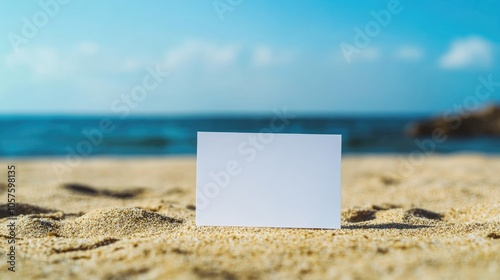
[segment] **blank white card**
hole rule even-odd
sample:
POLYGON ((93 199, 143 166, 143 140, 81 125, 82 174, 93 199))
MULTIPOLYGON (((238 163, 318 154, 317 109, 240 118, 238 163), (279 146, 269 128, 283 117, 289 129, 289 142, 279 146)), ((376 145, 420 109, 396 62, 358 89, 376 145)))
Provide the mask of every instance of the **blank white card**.
POLYGON ((196 209, 196 226, 237 226, 340 229, 341 193, 341 135, 297 134, 198 132, 197 148, 196 209))

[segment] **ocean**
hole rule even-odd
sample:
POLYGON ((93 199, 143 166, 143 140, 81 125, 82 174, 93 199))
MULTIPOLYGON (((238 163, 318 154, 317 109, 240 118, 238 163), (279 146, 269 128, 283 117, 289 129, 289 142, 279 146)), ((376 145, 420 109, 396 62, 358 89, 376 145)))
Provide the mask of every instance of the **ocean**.
MULTIPOLYGON (((0 116, 0 157, 34 157, 63 156, 73 152, 86 156, 125 156, 146 155, 150 156, 171 155, 196 155, 196 131, 246 132, 265 132, 327 134, 341 134, 343 138, 343 154, 389 153, 394 154, 417 152, 425 152, 417 141, 424 141, 429 139, 414 139, 406 135, 407 126, 414 121, 416 117, 393 116, 379 117, 297 117, 284 121, 275 117, 236 116, 210 117, 197 116, 187 117, 131 117, 124 119, 112 117, 16 116, 0 116)), ((442 153, 467 152, 490 153, 500 154, 499 138, 474 138, 472 139, 448 139, 442 143, 433 143, 425 147, 431 152, 442 153)))

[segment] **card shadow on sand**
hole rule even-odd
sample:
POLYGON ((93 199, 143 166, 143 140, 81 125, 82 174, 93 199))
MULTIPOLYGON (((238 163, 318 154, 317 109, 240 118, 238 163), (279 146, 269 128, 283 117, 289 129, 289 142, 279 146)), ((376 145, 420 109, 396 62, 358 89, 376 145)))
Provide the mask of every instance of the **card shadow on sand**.
POLYGON ((352 225, 342 226, 341 229, 348 229, 352 230, 365 229, 399 229, 403 230, 410 229, 416 229, 433 227, 434 226, 426 225, 418 225, 399 223, 386 223, 382 224, 378 224, 358 225, 352 225))

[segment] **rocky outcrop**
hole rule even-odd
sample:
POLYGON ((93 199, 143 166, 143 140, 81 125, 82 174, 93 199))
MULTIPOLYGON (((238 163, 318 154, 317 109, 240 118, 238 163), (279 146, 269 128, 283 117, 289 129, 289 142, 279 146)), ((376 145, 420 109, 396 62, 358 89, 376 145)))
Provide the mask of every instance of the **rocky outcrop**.
POLYGON ((440 117, 415 123, 409 127, 408 134, 414 137, 429 137, 433 135, 433 133, 443 133, 449 137, 470 137, 491 136, 500 137, 500 106, 489 106, 481 110, 473 112, 465 112, 454 114, 444 114, 440 117))

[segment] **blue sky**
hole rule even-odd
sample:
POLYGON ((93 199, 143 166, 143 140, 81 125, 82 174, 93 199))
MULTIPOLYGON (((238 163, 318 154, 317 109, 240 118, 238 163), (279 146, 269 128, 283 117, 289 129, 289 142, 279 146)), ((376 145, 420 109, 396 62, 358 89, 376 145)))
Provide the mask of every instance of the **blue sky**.
MULTIPOLYGON (((251 113, 271 113, 274 108, 286 107, 292 112, 308 114, 435 113, 452 108, 474 94, 480 76, 492 75, 493 81, 500 81, 500 1, 412 1, 408 0, 372 1, 265 1, 258 0, 154 1, 103 1, 55 0, 25 1, 5 0, 0 2, 0 114, 20 113, 67 114, 118 114, 118 104, 126 104, 131 114, 251 113), (152 68, 170 73, 144 92, 139 89, 152 68), (341 46, 349 46, 357 50, 347 57, 341 46), (141 98, 130 99, 135 89, 141 98)), ((500 101, 500 88, 481 103, 500 101)))

